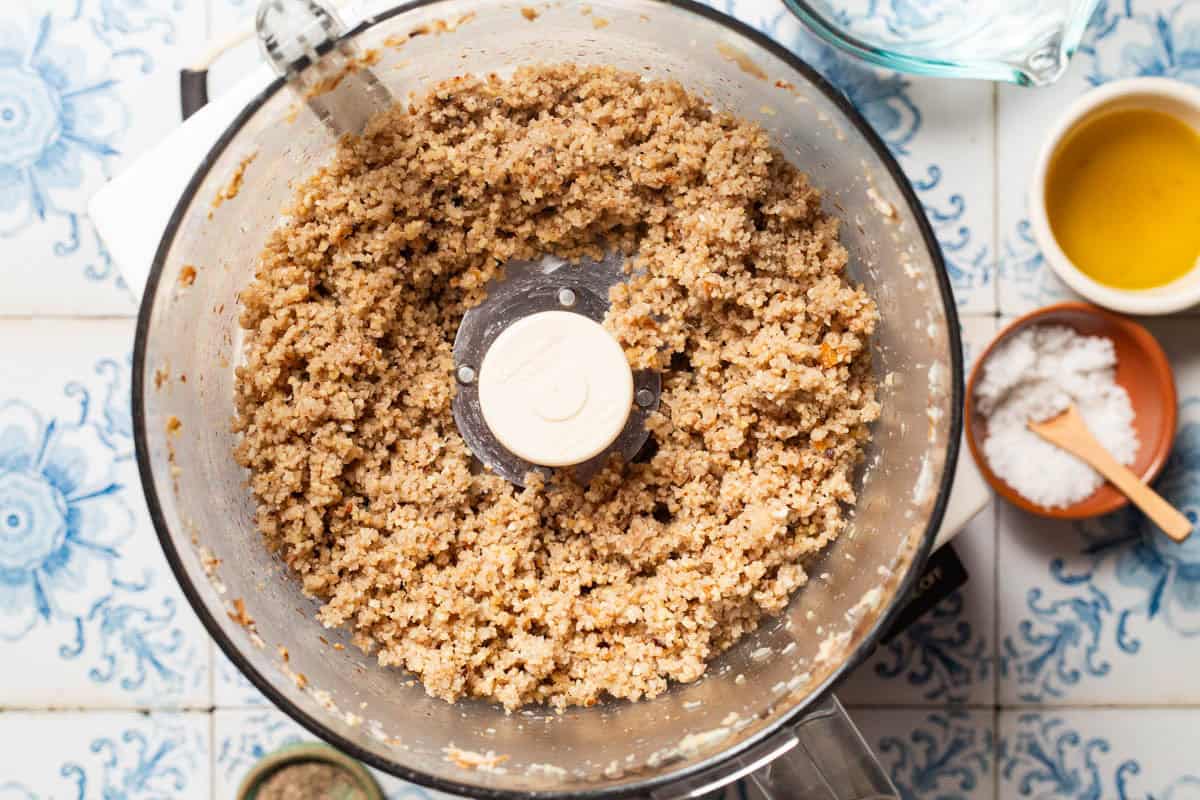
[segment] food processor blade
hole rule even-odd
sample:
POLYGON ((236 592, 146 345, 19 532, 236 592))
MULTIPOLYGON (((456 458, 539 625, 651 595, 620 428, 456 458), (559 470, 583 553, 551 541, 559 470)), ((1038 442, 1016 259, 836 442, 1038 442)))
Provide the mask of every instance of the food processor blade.
MULTIPOLYGON (((485 301, 465 313, 454 341, 454 357, 457 385, 452 405, 459 432, 482 465, 509 481, 524 487, 527 474, 536 470, 550 476, 552 471, 521 458, 503 445, 492 432, 484 418, 477 376, 490 347, 501 333, 520 320, 551 310, 568 309, 598 323, 603 321, 609 306, 608 289, 626 279, 624 268, 625 256, 612 250, 600 261, 584 258, 574 265, 550 255, 538 261, 512 261, 505 265, 503 278, 489 282, 485 301)), ((599 454, 571 467, 575 480, 585 484, 615 454, 627 461, 634 459, 650 437, 644 421, 658 407, 662 380, 655 370, 637 370, 633 377, 633 402, 624 427, 615 440, 599 454)))
POLYGON ((258 40, 263 56, 279 75, 290 83, 295 93, 335 135, 361 132, 371 118, 395 103, 391 93, 369 67, 379 58, 377 52, 369 50, 361 52, 346 35, 347 28, 331 5, 313 0, 266 0, 260 4, 255 20, 258 40))

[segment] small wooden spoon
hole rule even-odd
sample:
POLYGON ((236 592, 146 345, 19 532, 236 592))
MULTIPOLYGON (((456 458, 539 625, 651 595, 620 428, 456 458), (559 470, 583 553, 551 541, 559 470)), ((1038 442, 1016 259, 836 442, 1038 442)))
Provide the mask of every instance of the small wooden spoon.
POLYGON ((1145 484, 1130 470, 1115 459, 1094 437, 1086 426, 1076 407, 1073 403, 1063 414, 1041 422, 1029 422, 1028 428, 1046 440, 1071 453, 1090 465, 1121 491, 1174 541, 1181 542, 1188 538, 1192 530, 1191 521, 1145 484))

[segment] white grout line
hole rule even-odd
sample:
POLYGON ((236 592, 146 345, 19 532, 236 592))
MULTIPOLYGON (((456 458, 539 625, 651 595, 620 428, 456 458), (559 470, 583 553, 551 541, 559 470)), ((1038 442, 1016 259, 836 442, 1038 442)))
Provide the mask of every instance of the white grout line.
POLYGON ((1002 243, 999 219, 1000 200, 999 189, 999 172, 998 161, 1000 132, 999 127, 999 84, 993 83, 991 87, 991 109, 992 123, 991 162, 993 205, 991 210, 992 246, 992 280, 993 308, 997 314, 1000 310, 1000 272, 1002 243))
POLYGON ((86 713, 113 714, 128 713, 143 714, 210 714, 214 710, 214 706, 125 706, 117 705, 95 706, 58 706, 6 704, 0 707, 0 715, 14 713, 24 713, 71 714, 86 713))
POLYGON ((215 714, 210 711, 207 715, 208 719, 209 735, 209 753, 210 797, 214 800, 226 800, 223 798, 218 798, 216 792, 217 765, 216 763, 217 755, 216 751, 217 745, 215 722, 215 714))
POLYGON ((991 792, 992 800, 1000 800, 1000 760, 996 751, 1000 748, 1000 709, 996 708, 991 713, 991 756, 988 760, 991 764, 991 792))
POLYGON ((1000 550, 1000 504, 1003 500, 995 496, 991 505, 993 545, 992 555, 993 567, 993 604, 992 639, 991 643, 992 653, 991 661, 993 689, 993 707, 999 709, 1001 694, 1001 679, 999 666, 1001 649, 1000 638, 1001 627, 1000 618, 1001 595, 999 554, 1000 550))

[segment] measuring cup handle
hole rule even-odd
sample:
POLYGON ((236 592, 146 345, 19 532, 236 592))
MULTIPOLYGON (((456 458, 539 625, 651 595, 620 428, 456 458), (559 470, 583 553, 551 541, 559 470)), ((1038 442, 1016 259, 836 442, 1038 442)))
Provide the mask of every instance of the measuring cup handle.
POLYGON ((830 694, 798 722, 730 762, 654 792, 652 800, 699 800, 741 779, 752 782, 767 800, 794 800, 799 797, 814 800, 899 800, 899 795, 864 739, 836 698, 830 694))

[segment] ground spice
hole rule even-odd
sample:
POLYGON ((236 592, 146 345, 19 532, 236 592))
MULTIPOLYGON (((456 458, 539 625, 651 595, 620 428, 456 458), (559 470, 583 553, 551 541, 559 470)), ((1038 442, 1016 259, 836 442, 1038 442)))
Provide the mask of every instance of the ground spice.
POLYGON ((355 779, 344 770, 336 765, 312 762, 286 766, 275 772, 260 785, 255 794, 255 800, 365 800, 367 795, 355 779))

